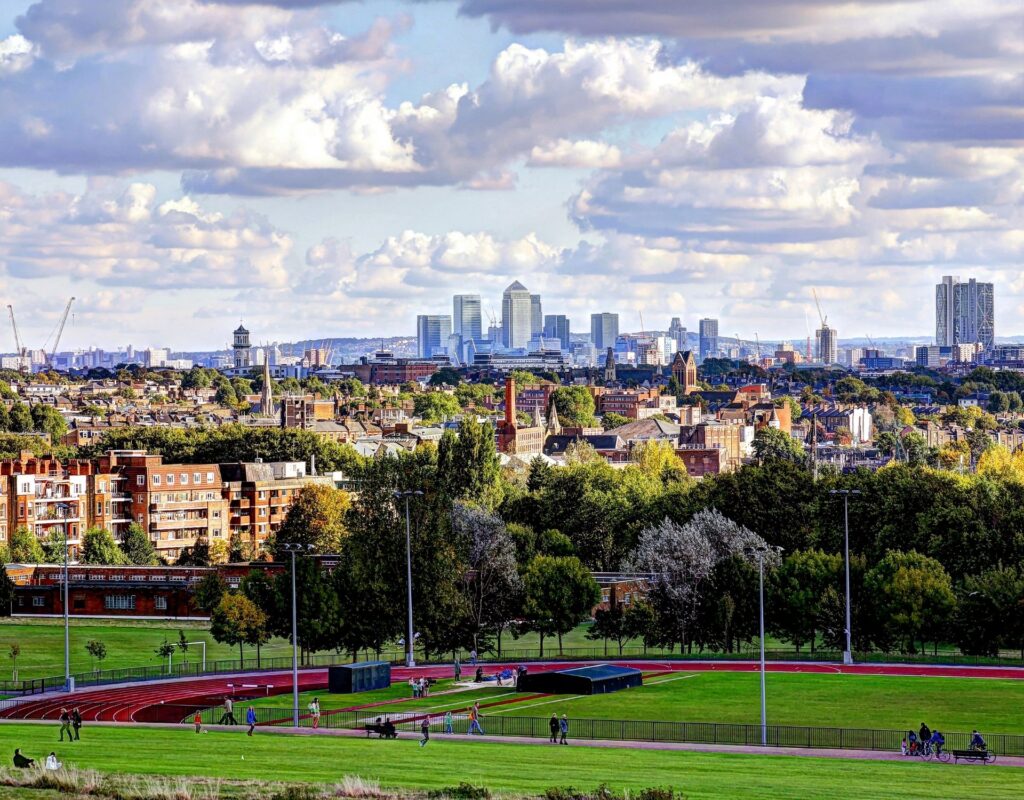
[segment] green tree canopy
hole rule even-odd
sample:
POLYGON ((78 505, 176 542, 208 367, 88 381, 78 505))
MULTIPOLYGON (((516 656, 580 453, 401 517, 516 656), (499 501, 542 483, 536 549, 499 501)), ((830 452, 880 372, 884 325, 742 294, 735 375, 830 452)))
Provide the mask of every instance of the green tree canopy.
POLYGON ((27 526, 18 526, 10 536, 8 548, 11 561, 15 563, 45 563, 46 559, 42 545, 36 535, 27 526))
POLYGON ((314 484, 305 487, 292 504, 276 538, 277 542, 295 543, 312 545, 315 553, 338 553, 347 534, 345 518, 351 504, 350 495, 345 491, 323 484, 314 484))
POLYGON ((590 427, 595 425, 595 404, 593 396, 586 386, 562 386, 554 390, 551 399, 557 410, 560 422, 564 425, 572 427, 590 427))
POLYGON ((82 540, 82 547, 78 559, 85 564, 110 565, 126 564, 125 555, 118 546, 109 530, 101 527, 91 527, 84 533, 82 540))
POLYGON ((525 601, 524 614, 530 625, 541 637, 541 653, 543 653, 543 636, 554 635, 558 637, 560 652, 562 648, 562 636, 582 621, 600 601, 601 593, 596 581, 579 559, 574 556, 558 557, 539 555, 534 558, 523 577, 525 601))
POLYGON ((916 652, 916 645, 948 635, 948 619, 955 606, 955 600, 949 575, 938 561, 915 551, 905 552, 891 550, 865 576, 866 592, 871 599, 881 628, 889 630, 894 638, 903 643, 909 652, 916 652))
POLYGON ((144 566, 152 566, 160 563, 160 559, 149 536, 137 522, 131 522, 124 534, 120 544, 121 550, 129 564, 144 566))

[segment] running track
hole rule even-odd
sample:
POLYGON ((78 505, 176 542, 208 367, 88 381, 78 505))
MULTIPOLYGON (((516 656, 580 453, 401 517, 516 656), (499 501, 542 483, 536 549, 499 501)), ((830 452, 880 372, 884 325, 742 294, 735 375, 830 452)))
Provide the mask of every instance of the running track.
MULTIPOLYGON (((261 672, 204 678, 122 685, 78 691, 72 695, 52 694, 14 706, 0 713, 0 719, 57 719, 62 707, 78 707, 85 721, 177 723, 198 709, 218 705, 228 696, 248 697, 283 694, 291 691, 291 672, 261 672), (240 689, 243 684, 259 684, 259 689, 240 689), (235 684, 234 693, 228 684, 235 684)), ((1007 679, 1024 680, 1024 668, 956 667, 864 664, 847 666, 829 663, 796 663, 776 662, 765 665, 769 672, 1007 679)), ((645 670, 696 672, 709 671, 750 672, 759 670, 758 662, 662 662, 625 660, 606 662, 556 662, 528 665, 531 671, 583 666, 588 663, 613 663, 645 670)), ((431 666, 420 668, 392 668, 392 681, 405 682, 411 677, 450 677, 452 670, 451 666, 431 666)), ((299 676, 300 690, 324 689, 327 685, 327 669, 301 670, 299 676)), ((502 665, 489 663, 483 666, 488 675, 498 671, 502 665)))

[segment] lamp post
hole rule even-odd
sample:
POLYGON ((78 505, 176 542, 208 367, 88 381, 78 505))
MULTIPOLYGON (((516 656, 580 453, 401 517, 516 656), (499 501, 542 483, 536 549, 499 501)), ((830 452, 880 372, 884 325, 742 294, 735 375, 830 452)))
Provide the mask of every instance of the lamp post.
POLYGON ((69 598, 68 584, 69 580, 69 556, 68 513, 70 505, 61 503, 57 508, 62 517, 63 545, 63 585, 62 589, 64 626, 64 644, 65 692, 72 691, 70 672, 70 647, 69 624, 69 610, 68 606, 69 598))
POLYGON ((774 548, 767 546, 748 548, 747 553, 757 558, 759 570, 759 622, 760 650, 760 690, 761 712, 761 736, 762 746, 767 746, 766 686, 765 681, 765 634, 764 611, 764 557, 771 550, 782 552, 782 547, 774 548))
POLYGON ((414 651, 413 608, 412 576, 411 565, 411 531, 409 498, 416 496, 423 496, 423 492, 419 490, 406 490, 404 491, 395 491, 394 496, 398 499, 404 498, 405 502, 407 561, 407 623, 406 646, 406 667, 415 667, 414 651))
POLYGON ((281 543, 277 546, 291 555, 291 583, 292 605, 292 638, 293 642, 292 665, 293 727, 299 728, 299 699, 298 676, 298 650, 297 617, 296 568, 296 554, 310 552, 313 548, 313 544, 281 543))
POLYGON ((853 664, 852 651, 851 595, 850 582, 849 530, 848 515, 848 500, 850 495, 859 495, 863 493, 859 490, 840 489, 842 490, 830 490, 829 494, 834 496, 839 495, 843 497, 844 503, 844 551, 845 573, 845 641, 846 645, 843 656, 843 664, 848 665, 853 664))

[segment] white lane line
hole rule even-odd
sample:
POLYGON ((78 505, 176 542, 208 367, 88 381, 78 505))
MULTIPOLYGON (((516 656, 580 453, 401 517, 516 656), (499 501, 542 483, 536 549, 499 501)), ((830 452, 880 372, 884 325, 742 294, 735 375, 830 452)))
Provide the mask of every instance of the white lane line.
POLYGON ((698 677, 703 673, 692 673, 684 675, 646 683, 641 688, 649 686, 655 686, 674 681, 698 677))

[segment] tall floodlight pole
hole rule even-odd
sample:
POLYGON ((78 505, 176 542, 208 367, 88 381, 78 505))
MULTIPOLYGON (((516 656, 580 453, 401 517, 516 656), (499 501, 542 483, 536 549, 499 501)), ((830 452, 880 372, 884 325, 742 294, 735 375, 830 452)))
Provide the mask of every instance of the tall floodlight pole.
POLYGON ((296 553, 307 552, 312 549, 312 545, 307 545, 295 543, 283 543, 278 546, 289 553, 291 557, 292 633, 293 646, 292 661, 293 727, 299 728, 299 696, 298 673, 298 649, 297 616, 296 567, 296 553))
POLYGON ((843 656, 843 664, 848 665, 853 664, 852 651, 851 593, 850 570, 849 539, 848 501, 850 495, 861 495, 861 490, 830 490, 830 495, 842 495, 844 502, 844 551, 845 573, 845 640, 846 646, 843 656))
POLYGON ((394 491, 395 498, 405 499, 406 544, 407 548, 407 623, 406 646, 406 667, 415 667, 414 647, 412 577, 411 562, 411 526, 409 501, 410 497, 423 495, 423 491, 417 490, 394 491))
POLYGON ((759 622, 760 650, 760 693, 761 715, 761 740, 762 746, 767 746, 766 684, 765 679, 766 667, 765 658, 764 569, 764 558, 770 549, 780 553, 783 548, 763 546, 748 548, 747 553, 757 558, 759 571, 759 622))
POLYGON ((68 513, 70 506, 66 504, 59 504, 57 508, 62 517, 63 543, 63 578, 62 597, 64 624, 64 653, 65 691, 71 691, 70 662, 69 607, 68 609, 69 595, 68 587, 69 577, 69 550, 68 513))

